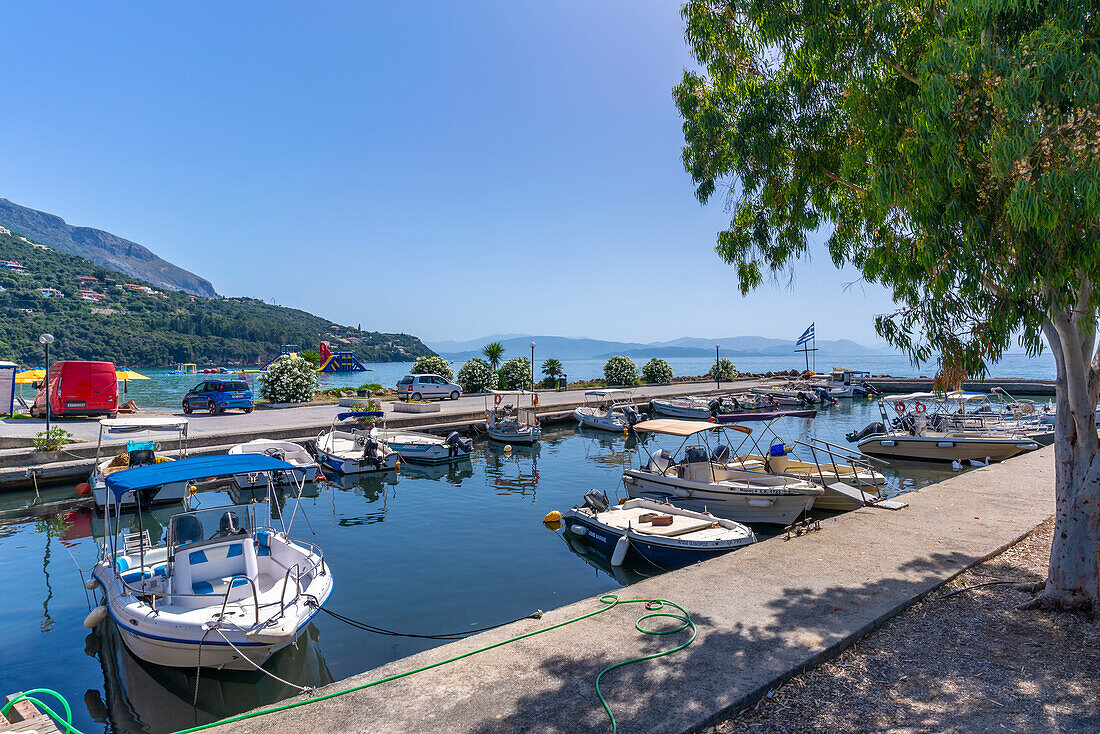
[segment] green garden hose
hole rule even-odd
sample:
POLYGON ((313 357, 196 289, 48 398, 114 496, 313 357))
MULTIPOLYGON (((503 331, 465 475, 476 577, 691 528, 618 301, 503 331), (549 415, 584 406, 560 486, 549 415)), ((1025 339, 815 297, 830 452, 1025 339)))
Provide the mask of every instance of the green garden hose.
MULTIPOLYGON (((661 599, 632 599, 620 600, 616 594, 606 594, 598 598, 603 607, 557 624, 494 643, 450 658, 343 690, 233 716, 214 722, 182 730, 173 734, 187 734, 266 715, 341 696, 448 664, 521 640, 554 630, 603 613, 620 604, 644 604, 648 612, 635 621, 635 628, 646 635, 668 635, 690 629, 690 638, 675 647, 616 663, 604 669, 596 676, 595 685, 597 696, 610 720, 612 733, 617 732, 617 721, 600 688, 600 681, 605 674, 629 664, 662 657, 686 648, 696 639, 697 631, 689 613, 677 603, 661 599), (673 628, 661 630, 648 629, 642 625, 645 620, 658 618, 670 619, 681 623, 673 628), (666 605, 673 607, 680 612, 662 611, 666 605)), ((71 726, 71 711, 65 699, 50 689, 35 689, 15 698, 0 710, 3 714, 17 701, 26 699, 34 702, 66 729, 69 734, 83 734, 71 726), (36 699, 31 697, 32 693, 49 693, 60 699, 65 707, 66 719, 61 719, 56 713, 36 699)))

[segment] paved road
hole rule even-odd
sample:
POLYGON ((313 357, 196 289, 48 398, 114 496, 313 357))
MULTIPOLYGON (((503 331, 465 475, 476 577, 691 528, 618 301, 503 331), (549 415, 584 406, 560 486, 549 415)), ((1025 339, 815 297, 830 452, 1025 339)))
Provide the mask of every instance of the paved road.
MULTIPOLYGON (((349 409, 331 405, 320 405, 281 409, 259 409, 249 415, 236 411, 216 416, 200 413, 190 416, 189 436, 234 435, 255 431, 259 434, 264 432, 298 428, 321 428, 330 425, 336 413, 349 409)), ((634 394, 638 402, 646 402, 653 397, 711 392, 719 388, 715 382, 681 383, 663 386, 637 387, 634 394)), ((424 414, 424 418, 433 422, 445 422, 449 416, 456 418, 484 410, 487 400, 480 396, 460 398, 456 401, 445 400, 440 403, 441 412, 424 414)), ((575 407, 583 401, 583 390, 538 391, 541 411, 551 411, 575 407)), ((1 421, 0 436, 32 437, 44 428, 44 420, 9 420, 1 421)), ((70 419, 55 422, 73 434, 78 440, 97 441, 99 424, 93 419, 70 419)), ((733 383, 722 383, 723 391, 742 391, 760 383, 756 380, 743 380, 733 383)), ((383 406, 387 418, 395 417, 391 401, 384 401, 383 406)))

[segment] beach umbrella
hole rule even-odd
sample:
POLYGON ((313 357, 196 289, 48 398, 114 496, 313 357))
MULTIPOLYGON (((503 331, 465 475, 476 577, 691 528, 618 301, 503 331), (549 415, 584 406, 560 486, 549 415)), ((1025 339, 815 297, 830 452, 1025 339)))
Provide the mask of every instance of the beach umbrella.
POLYGON ((14 381, 18 384, 28 384, 44 380, 46 376, 46 370, 41 368, 22 371, 17 373, 14 381))
POLYGON ((124 396, 127 392, 129 380, 146 380, 150 378, 130 369, 121 369, 116 371, 116 378, 124 383, 124 396))

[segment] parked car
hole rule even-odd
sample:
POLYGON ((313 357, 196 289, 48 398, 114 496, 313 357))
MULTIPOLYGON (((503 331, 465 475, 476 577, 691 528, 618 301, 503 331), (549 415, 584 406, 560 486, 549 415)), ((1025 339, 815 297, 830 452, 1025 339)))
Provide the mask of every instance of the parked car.
POLYGON ((430 374, 406 375, 398 383, 396 387, 399 397, 408 397, 414 400, 437 398, 449 398, 456 401, 462 394, 460 386, 447 380, 439 375, 430 374))
POLYGON ((182 402, 183 413, 190 414, 193 410, 206 409, 212 415, 216 415, 227 409, 236 408, 242 409, 246 413, 251 413, 254 408, 253 394, 247 383, 240 380, 208 380, 201 383, 187 393, 182 402))
POLYGON ((31 413, 35 417, 45 415, 48 400, 51 415, 57 417, 82 416, 118 416, 118 385, 115 366, 112 362, 61 360, 50 365, 47 378, 39 387, 31 413))

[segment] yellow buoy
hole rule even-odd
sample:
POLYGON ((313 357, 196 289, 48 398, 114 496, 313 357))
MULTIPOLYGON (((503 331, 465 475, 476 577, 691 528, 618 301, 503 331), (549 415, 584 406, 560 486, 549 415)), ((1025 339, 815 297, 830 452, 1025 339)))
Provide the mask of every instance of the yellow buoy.
POLYGON ((543 522, 547 524, 552 523, 560 522, 562 518, 562 513, 556 510, 548 513, 544 518, 543 522))
POLYGON ((506 444, 504 447, 504 453, 511 453, 512 449, 512 446, 506 444))
POLYGON ((624 437, 627 436, 628 436, 629 430, 627 427, 624 427, 623 431, 624 437))

